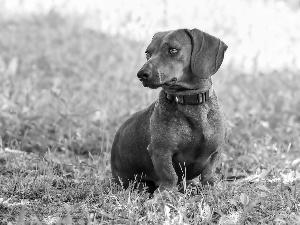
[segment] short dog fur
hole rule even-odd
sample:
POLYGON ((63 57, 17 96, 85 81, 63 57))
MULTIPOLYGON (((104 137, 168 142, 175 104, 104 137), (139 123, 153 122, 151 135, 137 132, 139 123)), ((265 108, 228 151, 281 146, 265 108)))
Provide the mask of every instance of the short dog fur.
POLYGON ((225 119, 220 109, 212 84, 211 76, 217 72, 223 60, 227 45, 217 38, 197 29, 181 29, 176 30, 156 33, 146 51, 147 61, 137 74, 144 87, 155 88, 162 87, 158 100, 145 109, 135 113, 121 126, 116 134, 111 151, 111 168, 114 181, 127 188, 132 181, 138 182, 138 188, 147 187, 149 192, 153 192, 158 186, 160 190, 176 187, 185 177, 188 182, 199 176, 202 184, 214 184, 214 171, 227 135, 227 129, 225 119))

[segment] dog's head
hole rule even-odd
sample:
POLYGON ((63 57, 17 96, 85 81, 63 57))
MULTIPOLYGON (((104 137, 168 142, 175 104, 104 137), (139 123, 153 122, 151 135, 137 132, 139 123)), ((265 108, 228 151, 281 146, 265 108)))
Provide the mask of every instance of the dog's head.
POLYGON ((146 51, 146 55, 147 61, 139 71, 137 75, 145 87, 156 88, 161 87, 169 93, 191 91, 191 90, 200 91, 206 90, 211 86, 211 81, 210 77, 217 72, 221 65, 223 60, 227 45, 219 39, 197 29, 190 30, 186 29, 178 29, 180 30, 169 31, 156 33, 146 51))

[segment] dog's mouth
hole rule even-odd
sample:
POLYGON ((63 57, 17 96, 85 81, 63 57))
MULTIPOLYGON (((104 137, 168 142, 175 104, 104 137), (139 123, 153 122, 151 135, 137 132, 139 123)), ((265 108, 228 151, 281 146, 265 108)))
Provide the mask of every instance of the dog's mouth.
POLYGON ((142 81, 143 86, 146 87, 153 89, 157 89, 158 88, 162 86, 159 84, 153 84, 142 81))
POLYGON ((146 80, 141 80, 140 78, 140 80, 145 88, 146 87, 153 89, 156 89, 160 87, 164 87, 162 88, 166 87, 171 88, 174 86, 176 89, 175 85, 176 86, 175 84, 177 83, 177 78, 172 78, 171 80, 164 83, 158 84, 153 83, 145 81, 146 80))

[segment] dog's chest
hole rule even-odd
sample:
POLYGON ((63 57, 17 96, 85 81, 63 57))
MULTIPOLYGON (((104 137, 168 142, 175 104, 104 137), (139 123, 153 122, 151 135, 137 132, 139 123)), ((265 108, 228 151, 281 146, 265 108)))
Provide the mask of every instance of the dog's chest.
POLYGON ((178 107, 167 105, 160 105, 158 102, 155 107, 152 115, 150 119, 151 140, 156 141, 160 141, 165 143, 175 149, 179 151, 186 148, 199 148, 199 147, 205 139, 211 135, 211 129, 207 119, 207 112, 206 108, 200 109, 178 109, 178 107))

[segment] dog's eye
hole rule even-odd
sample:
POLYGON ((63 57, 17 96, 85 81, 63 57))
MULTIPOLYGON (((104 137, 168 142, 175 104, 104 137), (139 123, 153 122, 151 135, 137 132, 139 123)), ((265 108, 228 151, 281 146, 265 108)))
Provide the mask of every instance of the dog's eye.
POLYGON ((169 51, 170 54, 174 54, 178 53, 178 50, 176 48, 173 48, 169 49, 169 51))
POLYGON ((145 54, 146 54, 146 58, 148 61, 151 57, 150 53, 146 51, 145 54))

